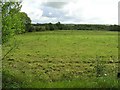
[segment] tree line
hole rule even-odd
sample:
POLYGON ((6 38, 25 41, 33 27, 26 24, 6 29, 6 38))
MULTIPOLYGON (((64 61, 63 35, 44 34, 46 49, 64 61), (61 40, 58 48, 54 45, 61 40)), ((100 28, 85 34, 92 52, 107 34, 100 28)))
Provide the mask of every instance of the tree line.
POLYGON ((119 31, 120 30, 120 26, 118 25, 108 25, 94 24, 62 24, 59 22, 55 23, 57 24, 48 23, 44 24, 38 24, 40 23, 34 24, 32 24, 31 27, 30 32, 35 31, 45 31, 52 30, 50 31, 55 30, 100 30, 115 31, 119 31))

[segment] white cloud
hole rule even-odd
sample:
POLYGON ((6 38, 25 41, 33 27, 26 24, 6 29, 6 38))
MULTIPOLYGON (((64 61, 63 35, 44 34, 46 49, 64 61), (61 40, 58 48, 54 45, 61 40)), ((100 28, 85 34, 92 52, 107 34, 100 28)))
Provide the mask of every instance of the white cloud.
POLYGON ((57 1, 59 0, 23 0, 22 6, 23 5, 21 12, 22 11, 23 11, 27 13, 30 18, 31 18, 32 22, 37 23, 41 23, 54 22, 60 21, 64 23, 86 23, 103 24, 117 24, 118 20, 118 1, 120 0, 63 0, 60 2, 57 1), (67 2, 65 3, 60 3, 62 2, 67 2), (54 3, 55 2, 57 3, 54 3))

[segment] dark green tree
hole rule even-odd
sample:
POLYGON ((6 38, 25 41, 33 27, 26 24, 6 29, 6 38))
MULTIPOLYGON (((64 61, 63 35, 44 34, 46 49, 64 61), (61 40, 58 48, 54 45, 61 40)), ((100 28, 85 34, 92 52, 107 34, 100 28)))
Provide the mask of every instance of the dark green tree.
POLYGON ((15 20, 16 19, 19 23, 15 23, 17 28, 16 31, 18 34, 21 33, 23 33, 27 31, 28 33, 31 29, 31 20, 25 12, 19 12, 16 16, 15 20), (17 29, 21 29, 22 30, 17 30, 17 29), (19 24, 21 25, 18 25, 19 24), (18 28, 18 26, 19 26, 19 27, 18 28))

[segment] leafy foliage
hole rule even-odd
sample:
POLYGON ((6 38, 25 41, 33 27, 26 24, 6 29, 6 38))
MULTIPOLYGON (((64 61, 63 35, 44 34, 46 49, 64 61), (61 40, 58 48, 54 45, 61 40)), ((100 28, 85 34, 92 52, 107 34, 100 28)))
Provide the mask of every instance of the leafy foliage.
POLYGON ((20 2, 12 2, 8 1, 10 2, 2 2, 2 26, 3 24, 2 29, 2 39, 3 43, 7 42, 9 39, 10 38, 13 36, 15 35, 13 34, 17 34, 25 32, 26 29, 26 31, 30 28, 27 28, 29 24, 30 27, 31 21, 29 17, 28 17, 26 13, 22 12, 20 12, 21 7, 22 7, 20 2))
MULTIPOLYGON (((2 3, 2 26, 3 24, 2 29, 2 39, 3 43, 7 41, 8 41, 9 38, 14 35, 14 27, 16 26, 14 22, 15 22, 19 23, 17 19, 16 21, 16 14, 20 11, 21 7, 20 3, 16 2, 4 2, 6 3, 2 3)), ((17 28, 20 26, 16 27, 17 28)))

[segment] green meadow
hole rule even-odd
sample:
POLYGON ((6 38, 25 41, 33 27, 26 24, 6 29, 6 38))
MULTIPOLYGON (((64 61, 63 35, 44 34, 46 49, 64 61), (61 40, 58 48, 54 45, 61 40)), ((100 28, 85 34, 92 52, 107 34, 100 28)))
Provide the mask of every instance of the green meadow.
POLYGON ((15 36, 15 39, 13 39, 2 47, 3 51, 3 56, 5 55, 12 45, 13 45, 14 49, 8 54, 2 62, 3 66, 3 88, 117 88, 118 86, 117 72, 118 70, 118 32, 104 31, 100 31, 72 30, 55 30, 57 31, 52 31, 36 32, 26 33, 18 35, 15 36), (16 42, 15 46, 11 43, 13 43, 16 42))

